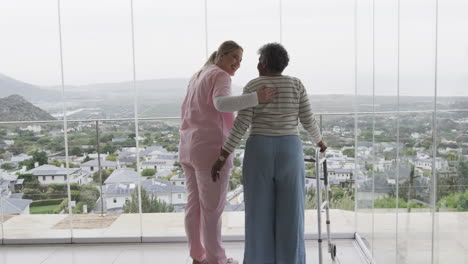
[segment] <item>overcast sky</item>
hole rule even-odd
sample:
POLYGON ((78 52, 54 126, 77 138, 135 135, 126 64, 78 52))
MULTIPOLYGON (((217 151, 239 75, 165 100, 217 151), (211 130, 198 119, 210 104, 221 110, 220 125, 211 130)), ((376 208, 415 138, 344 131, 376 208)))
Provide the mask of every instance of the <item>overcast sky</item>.
MULTIPOLYGON (((134 0, 134 12, 137 79, 188 78, 203 64, 206 57, 206 45, 211 53, 224 40, 233 39, 244 47, 244 59, 240 69, 233 79, 234 85, 241 86, 256 76, 257 50, 263 44, 280 40, 280 2, 268 0, 208 0, 208 44, 205 43, 205 9, 203 0, 174 0, 168 1, 134 0)), ((285 74, 296 76, 302 79, 311 94, 354 94, 355 59, 354 38, 354 0, 282 0, 282 42, 289 51, 291 60, 285 74)), ((61 5, 65 84, 70 85, 127 81, 132 79, 130 0, 62 0, 61 5)), ((0 5, 0 72, 21 81, 43 86, 60 85, 60 71, 57 4, 57 0, 1 0, 0 5)), ((435 0, 401 0, 400 95, 434 95, 435 51, 435 0)), ((438 94, 448 96, 468 95, 468 0, 441 0, 439 4, 438 94)), ((397 0, 375 0, 375 95, 396 95, 397 57, 397 0)), ((372 1, 358 0, 358 93, 363 94, 372 94, 372 1)))

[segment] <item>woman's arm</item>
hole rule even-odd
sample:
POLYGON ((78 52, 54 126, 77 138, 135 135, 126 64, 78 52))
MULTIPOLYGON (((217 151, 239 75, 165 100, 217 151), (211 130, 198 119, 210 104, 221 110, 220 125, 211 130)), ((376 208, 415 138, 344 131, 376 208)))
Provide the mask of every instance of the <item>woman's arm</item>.
POLYGON ((322 137, 318 125, 316 121, 315 116, 311 109, 310 103, 308 98, 307 93, 304 87, 300 81, 299 82, 300 89, 301 95, 300 93, 299 112, 299 119, 303 126, 312 138, 316 144, 320 143, 322 141, 322 137))
POLYGON ((216 109, 220 112, 235 112, 240 110, 258 105, 258 98, 257 93, 248 93, 250 94, 245 94, 238 96, 222 96, 214 97, 213 102, 216 109))
POLYGON ((254 112, 253 108, 247 108, 239 111, 232 128, 230 134, 223 147, 224 150, 229 153, 232 153, 239 144, 242 138, 245 134, 250 126, 253 118, 253 112, 254 112))
MULTIPOLYGON (((216 181, 220 176, 220 172, 224 165, 226 160, 232 152, 233 152, 248 129, 249 128, 253 118, 253 107, 249 107, 239 111, 232 128, 229 136, 222 149, 221 150, 219 158, 217 159, 212 167, 211 173, 213 181, 216 181)), ((248 85, 244 89, 244 95, 249 94, 248 85)))
POLYGON ((213 103, 216 109, 221 112, 235 112, 247 108, 256 106, 260 103, 268 103, 273 102, 275 97, 277 93, 277 89, 273 88, 268 88, 264 86, 255 92, 246 93, 244 89, 244 94, 239 96, 214 96, 213 103))
POLYGON ((215 162, 212 168, 211 172, 212 178, 215 183, 220 176, 220 172, 224 165, 226 160, 239 144, 240 141, 245 134, 251 123, 253 118, 253 107, 244 109, 239 112, 234 122, 233 127, 227 140, 221 150, 219 158, 215 162))

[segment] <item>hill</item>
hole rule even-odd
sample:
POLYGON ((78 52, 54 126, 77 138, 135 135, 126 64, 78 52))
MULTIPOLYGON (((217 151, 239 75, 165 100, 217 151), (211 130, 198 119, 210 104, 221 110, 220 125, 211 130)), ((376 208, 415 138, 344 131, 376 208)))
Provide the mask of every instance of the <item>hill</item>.
POLYGON ((50 120, 54 120, 55 118, 45 111, 35 106, 29 102, 21 96, 15 94, 4 98, 0 98, 0 121, 35 121, 50 120))

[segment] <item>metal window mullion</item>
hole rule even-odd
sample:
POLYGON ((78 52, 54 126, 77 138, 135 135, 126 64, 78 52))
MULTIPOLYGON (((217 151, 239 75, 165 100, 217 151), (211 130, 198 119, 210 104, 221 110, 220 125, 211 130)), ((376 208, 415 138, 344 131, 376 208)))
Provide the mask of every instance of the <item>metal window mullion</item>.
POLYGON ((134 114, 135 136, 136 158, 138 178, 138 198, 140 226, 140 234, 141 242, 143 237, 142 202, 141 197, 142 199, 141 192, 141 179, 140 175, 141 171, 139 157, 139 133, 138 110, 138 90, 136 84, 136 74, 135 41, 134 18, 133 0, 130 0, 131 35, 132 59, 132 67, 133 79, 132 83, 134 92, 134 114))
POLYGON ((373 111, 372 118, 372 217, 371 250, 372 256, 374 256, 374 250, 375 216, 375 158, 375 154, 376 156, 375 149, 375 0, 372 0, 372 113, 373 111))
POLYGON ((399 264, 399 225, 399 194, 400 160, 400 54, 400 35, 400 31, 401 27, 400 20, 401 19, 400 14, 401 11, 400 0, 398 0, 397 3, 397 119, 397 147, 396 145, 397 153, 396 160, 397 164, 396 183, 396 212, 395 219, 396 217, 395 245, 395 249, 396 263, 399 264))
POLYGON ((436 209, 437 191, 437 174, 436 169, 437 145, 437 101, 438 61, 438 10, 439 12, 438 0, 435 0, 435 39, 434 62, 434 97, 432 131, 433 141, 433 145, 432 149, 433 153, 432 166, 432 193, 431 197, 432 215, 431 245, 431 263, 434 264, 436 260, 435 259, 435 238, 436 220, 435 213, 436 209))
POLYGON ((208 59, 210 55, 208 49, 208 9, 207 0, 204 0, 204 16, 205 14, 204 21, 205 39, 205 47, 206 59, 208 59))
POLYGON ((357 133, 358 127, 358 105, 357 107, 358 101, 358 76, 358 64, 357 60, 358 56, 357 45, 358 47, 357 40, 357 20, 358 8, 357 1, 359 0, 354 0, 354 59, 354 83, 355 89, 354 104, 354 137, 355 143, 354 141, 355 148, 354 153, 355 151, 354 164, 354 184, 355 216, 354 230, 357 234, 358 228, 357 223, 358 216, 357 218, 358 205, 357 207, 358 198, 357 200, 358 193, 357 180, 356 182, 357 174, 357 164, 358 158, 357 154, 358 144, 358 137, 357 133))
MULTIPOLYGON (((69 168, 68 144, 68 133, 66 108, 65 97, 64 71, 63 60, 64 62, 63 55, 62 28, 61 21, 61 9, 60 0, 57 0, 58 30, 59 45, 60 57, 60 64, 61 84, 62 96, 61 94, 62 104, 63 119, 64 135, 64 142, 66 162, 66 168, 69 168)), ((70 242, 73 238, 73 217, 71 203, 71 196, 70 181, 68 176, 67 178, 68 208, 69 212, 70 234, 70 242)))
POLYGON ((282 0, 279 0, 279 43, 283 44, 283 24, 282 20, 283 16, 282 0))

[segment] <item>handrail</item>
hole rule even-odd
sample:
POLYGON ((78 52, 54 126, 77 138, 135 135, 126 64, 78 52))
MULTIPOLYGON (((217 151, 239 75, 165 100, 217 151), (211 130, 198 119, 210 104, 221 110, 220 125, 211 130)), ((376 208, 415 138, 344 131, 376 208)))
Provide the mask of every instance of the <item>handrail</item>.
MULTIPOLYGON (((399 112, 395 111, 387 111, 365 112, 319 112, 314 114, 317 116, 328 116, 351 115, 349 116, 358 115, 370 115, 374 114, 379 115, 393 114, 424 113, 433 113, 435 110, 425 110, 403 111, 400 110, 399 112)), ((114 118, 104 119, 67 119, 67 123, 74 122, 94 122, 98 121, 101 122, 124 121, 134 121, 136 118, 114 118)), ((53 120, 27 121, 0 121, 0 125, 3 124, 23 124, 46 123, 61 123, 65 121, 62 119, 57 119, 53 120)), ((176 120, 180 120, 180 117, 140 117, 136 120, 143 121, 176 120)), ((457 112, 468 112, 468 109, 456 109, 442 110, 438 109, 437 111, 438 113, 457 112)))

